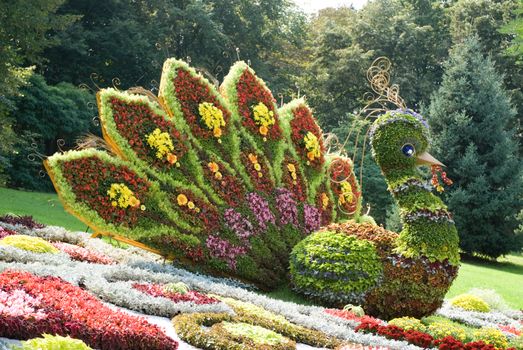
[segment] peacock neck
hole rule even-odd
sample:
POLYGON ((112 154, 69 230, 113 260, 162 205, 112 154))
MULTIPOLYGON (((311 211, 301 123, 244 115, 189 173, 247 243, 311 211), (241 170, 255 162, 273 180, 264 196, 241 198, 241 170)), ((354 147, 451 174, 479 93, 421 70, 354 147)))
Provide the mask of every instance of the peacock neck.
POLYGON ((425 180, 421 176, 417 169, 402 169, 398 171, 390 170, 384 172, 388 185, 388 189, 395 199, 400 209, 401 220, 403 229, 398 237, 396 251, 406 257, 426 257, 432 262, 438 261, 443 262, 447 261, 456 266, 459 262, 459 240, 452 216, 441 199, 432 193, 432 186, 425 180))

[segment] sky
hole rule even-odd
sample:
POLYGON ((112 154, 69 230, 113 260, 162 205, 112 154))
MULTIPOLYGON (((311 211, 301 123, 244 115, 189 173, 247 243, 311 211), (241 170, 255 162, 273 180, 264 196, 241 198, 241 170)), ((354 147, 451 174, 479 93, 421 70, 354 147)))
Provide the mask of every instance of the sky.
POLYGON ((321 9, 328 7, 332 7, 349 6, 352 4, 356 9, 360 9, 362 7, 366 4, 368 0, 294 0, 294 2, 306 12, 309 13, 315 13, 321 9))

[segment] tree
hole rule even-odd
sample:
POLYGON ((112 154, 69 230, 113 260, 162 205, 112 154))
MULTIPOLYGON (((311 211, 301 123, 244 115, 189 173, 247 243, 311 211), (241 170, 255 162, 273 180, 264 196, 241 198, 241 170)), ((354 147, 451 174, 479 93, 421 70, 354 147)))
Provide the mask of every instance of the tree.
POLYGON ((17 95, 20 87, 24 85, 34 69, 30 65, 41 62, 40 54, 44 48, 57 44, 55 38, 50 32, 61 30, 77 19, 73 16, 56 14, 59 7, 65 0, 15 0, 11 1, 1 0, 0 5, 0 119, 0 170, 0 186, 4 186, 6 179, 5 170, 10 167, 7 154, 12 151, 15 141, 15 136, 11 127, 13 121, 9 114, 14 106, 12 98, 17 95))
POLYGON ((89 132, 96 132, 96 128, 92 123, 94 112, 87 107, 88 103, 95 104, 94 97, 88 92, 67 83, 61 83, 54 86, 48 85, 42 76, 35 74, 29 80, 29 84, 21 89, 22 96, 15 98, 15 107, 12 116, 14 121, 13 129, 17 136, 14 147, 7 154, 8 161, 11 166, 6 170, 10 178, 7 184, 11 187, 20 187, 37 190, 48 190, 52 188, 47 178, 39 178, 39 170, 42 170, 42 165, 39 159, 33 162, 28 159, 29 155, 37 152, 47 156, 58 150, 57 140, 62 139, 66 141, 64 149, 71 148, 78 137, 89 132))
POLYGON ((502 76, 497 73, 492 60, 480 54, 483 50, 477 37, 471 37, 454 46, 446 63, 442 85, 437 92, 433 94, 428 113, 434 136, 433 142, 436 156, 448 166, 449 177, 454 180, 454 184, 445 194, 450 210, 453 212, 460 236, 462 249, 468 253, 478 253, 495 258, 503 254, 520 249, 523 245, 522 236, 514 233, 517 224, 516 215, 522 204, 523 194, 522 162, 518 155, 518 144, 510 127, 516 112, 511 105, 509 97, 503 86, 502 76))
POLYGON ((508 34, 513 36, 510 47, 506 50, 509 54, 514 55, 518 57, 518 62, 521 63, 521 59, 523 55, 523 1, 520 1, 518 8, 514 12, 515 18, 501 28, 501 33, 508 34))

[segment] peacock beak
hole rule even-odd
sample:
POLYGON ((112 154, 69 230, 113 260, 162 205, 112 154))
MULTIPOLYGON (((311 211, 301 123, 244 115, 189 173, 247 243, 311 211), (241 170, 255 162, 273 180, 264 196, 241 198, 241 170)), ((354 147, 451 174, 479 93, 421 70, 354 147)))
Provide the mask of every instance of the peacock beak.
POLYGON ((424 152, 416 157, 417 159, 417 164, 420 165, 433 165, 446 166, 427 152, 424 152))

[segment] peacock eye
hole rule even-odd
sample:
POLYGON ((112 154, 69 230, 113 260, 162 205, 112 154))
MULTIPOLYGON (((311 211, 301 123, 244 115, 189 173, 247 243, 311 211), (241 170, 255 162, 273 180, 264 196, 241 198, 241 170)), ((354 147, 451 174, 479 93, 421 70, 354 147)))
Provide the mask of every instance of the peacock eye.
POLYGON ((408 157, 412 157, 415 153, 415 149, 413 145, 411 144, 406 144, 402 146, 402 151, 404 155, 408 157))

